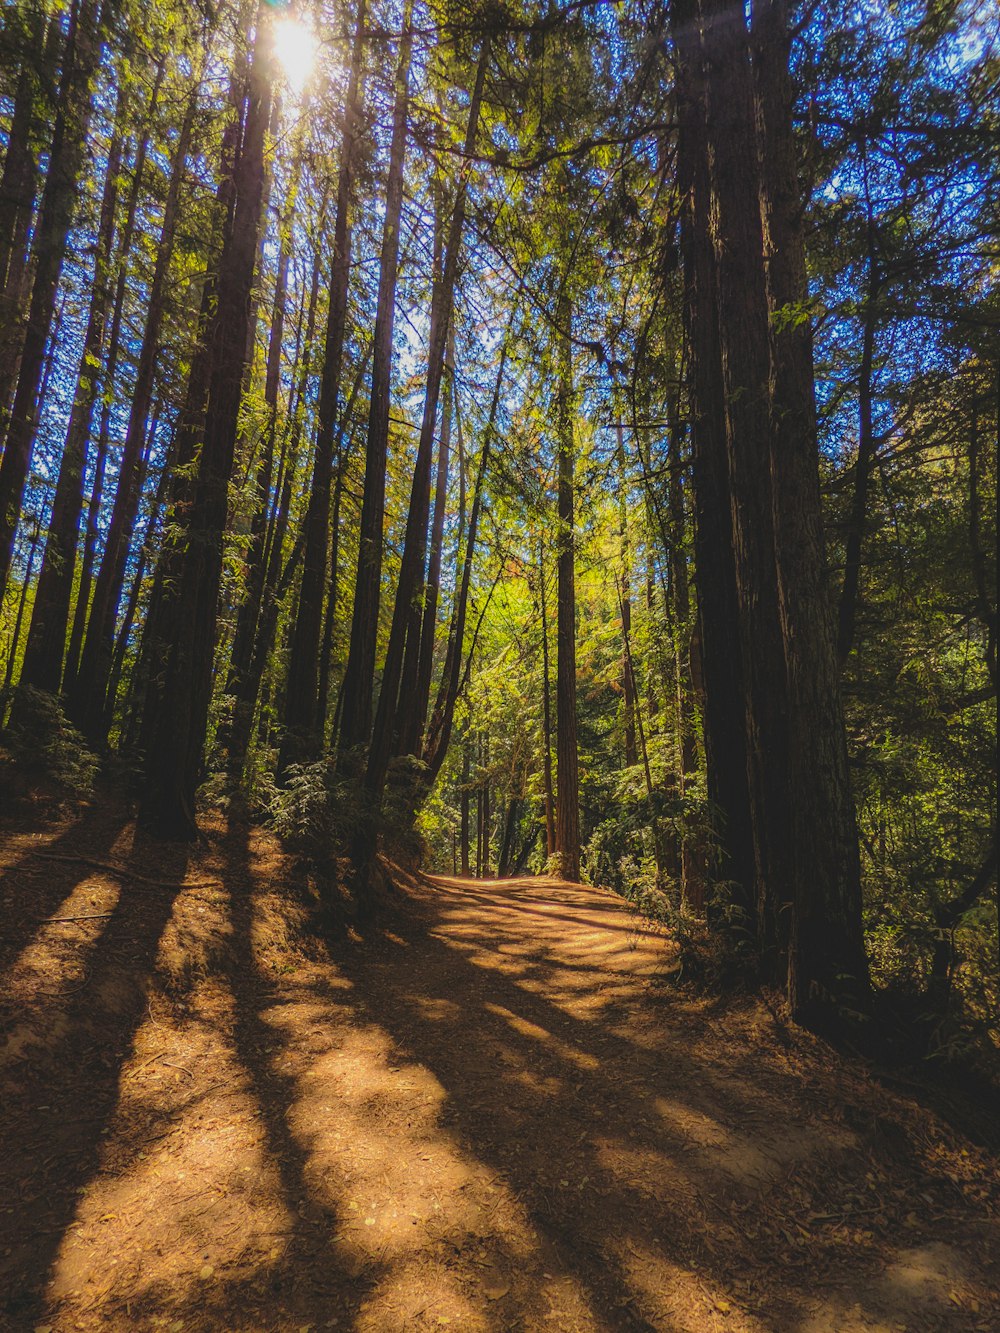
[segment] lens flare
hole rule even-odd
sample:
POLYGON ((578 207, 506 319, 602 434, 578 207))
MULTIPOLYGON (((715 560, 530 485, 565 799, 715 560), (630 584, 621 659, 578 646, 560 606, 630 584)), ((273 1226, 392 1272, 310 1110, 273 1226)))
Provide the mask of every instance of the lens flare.
POLYGON ((282 69, 289 88, 298 95, 302 92, 315 64, 317 48, 317 39, 311 28, 300 20, 292 17, 282 17, 275 22, 273 32, 273 49, 278 62, 282 69))

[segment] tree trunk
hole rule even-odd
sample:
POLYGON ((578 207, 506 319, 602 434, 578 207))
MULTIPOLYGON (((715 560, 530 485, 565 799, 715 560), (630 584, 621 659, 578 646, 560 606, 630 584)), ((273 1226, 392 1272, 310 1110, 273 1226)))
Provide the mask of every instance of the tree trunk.
POLYGON ((539 539, 539 572, 542 655, 543 767, 544 801, 547 858, 551 858, 556 852, 555 810, 552 763, 552 734, 549 650, 549 633, 547 609, 546 573, 544 559, 544 539, 539 539))
POLYGON ((165 69, 165 58, 158 63, 147 107, 146 128, 137 147, 118 250, 118 273, 104 363, 100 371, 102 402, 94 467, 94 481, 87 513, 81 571, 63 679, 63 689, 70 717, 77 722, 85 716, 87 697, 77 692, 82 651, 92 601, 93 575, 99 539, 99 524, 112 426, 112 408, 119 355, 121 351, 129 264, 150 141, 152 121, 165 69))
POLYGON ((252 62, 243 140, 233 173, 234 215, 219 261, 216 310, 208 333, 212 342, 211 373, 203 442, 193 486, 178 584, 170 591, 171 649, 159 693, 155 733, 147 754, 146 785, 140 809, 142 824, 162 836, 191 839, 197 832, 194 801, 201 770, 212 683, 216 619, 229 481, 232 470, 247 344, 246 337, 257 250, 264 182, 264 149, 271 102, 271 56, 263 3, 258 9, 256 47, 252 62))
POLYGON ((339 746, 342 752, 367 744, 370 736, 380 600, 393 337, 409 101, 409 72, 412 41, 412 5, 407 5, 397 65, 392 137, 390 148, 372 362, 372 375, 359 539, 350 640, 342 694, 339 746))
POLYGON ((79 0, 71 15, 48 168, 33 243, 35 274, 13 405, 0 471, 0 602, 6 589, 23 494, 35 441, 40 386, 46 351, 56 307, 56 295, 77 198, 79 179, 83 168, 91 107, 91 84, 100 56, 99 30, 102 0, 79 0))
POLYGON ((622 684, 624 719, 623 734, 624 766, 631 769, 638 761, 636 738, 636 690, 630 655, 625 646, 631 635, 631 557, 628 534, 627 473, 623 428, 620 421, 616 428, 619 481, 619 535, 621 559, 620 596, 623 641, 622 660, 622 684))
MULTIPOLYGON (((446 247, 443 275, 431 298, 428 363, 422 422, 410 496, 404 545, 378 706, 365 776, 366 790, 378 801, 383 791, 389 759, 403 718, 415 704, 416 676, 402 677, 407 639, 420 633, 430 495, 430 479, 434 432, 464 226, 467 176, 459 179, 446 247)), ((464 147, 465 155, 470 158, 474 150, 490 45, 489 37, 483 39, 470 103, 464 147)), ((411 653, 412 671, 416 670, 416 659, 411 653)))
POLYGON ((423 755, 427 769, 424 781, 429 788, 443 765, 450 742, 455 710, 460 691, 461 668, 473 561, 475 554, 479 519, 483 502, 483 492, 508 354, 508 339, 504 339, 500 361, 483 442, 470 513, 464 557, 454 601, 445 658, 437 697, 427 732, 423 755))
POLYGON ((859 443, 855 470, 854 489, 845 547, 845 570, 839 605, 837 651, 841 667, 846 663, 854 643, 862 554, 870 477, 875 457, 875 440, 873 426, 873 363, 878 311, 879 281, 870 226, 869 231, 867 291, 865 297, 862 348, 858 393, 859 443))
MULTIPOLYGON (((227 740, 227 769, 234 778, 242 778, 253 729, 253 718, 277 621, 280 597, 278 587, 283 578, 282 554, 292 501, 291 474, 286 455, 296 453, 300 434, 298 412, 308 379, 314 333, 320 271, 317 261, 313 268, 307 307, 305 337, 299 348, 299 375, 289 403, 288 421, 278 465, 273 509, 265 532, 261 558, 263 577, 259 607, 253 618, 253 632, 246 635, 249 657, 246 668, 235 673, 227 690, 234 695, 232 719, 227 740)), ((290 569, 297 568, 299 555, 290 569)))
POLYGON ((761 164, 761 194, 771 338, 772 458, 777 567, 788 682, 789 779, 791 786, 791 832, 794 909, 788 961, 788 994, 792 1015, 813 1028, 837 1028, 848 1024, 869 1006, 868 968, 863 939, 859 852, 827 578, 820 493, 811 326, 809 320, 786 318, 808 300, 802 210, 792 129, 792 101, 786 0, 759 0, 754 11, 755 70, 761 164))
POLYGON ((559 302, 560 376, 557 401, 558 461, 558 582, 557 615, 557 771, 556 837, 561 877, 574 882, 580 879, 579 789, 578 768, 576 677, 576 626, 574 520, 574 472, 575 458, 573 417, 572 307, 565 288, 559 302))
POLYGON ((461 872, 463 876, 468 876, 470 872, 470 804, 469 800, 470 766, 469 744, 467 738, 463 743, 463 755, 460 800, 461 872))
MULTIPOLYGON (((346 330, 351 257, 351 216, 357 142, 361 131, 361 90, 365 21, 365 0, 359 0, 347 93, 344 109, 324 363, 321 379, 314 464, 307 512, 305 547, 297 613, 293 629, 285 700, 284 731, 278 771, 293 763, 316 757, 321 746, 318 669, 320 653, 324 597, 327 579, 334 436, 346 330)), ((403 43, 409 60, 410 25, 407 18, 403 43)))
MULTIPOLYGON (((681 802, 681 818, 684 819, 684 804, 690 781, 697 768, 697 751, 691 675, 691 622, 690 593, 685 533, 687 527, 681 449, 680 407, 678 403, 673 423, 673 456, 668 467, 669 505, 672 536, 669 549, 674 651, 674 668, 678 735, 677 758, 677 794, 681 802)), ((680 873, 681 901, 696 915, 703 915, 705 902, 704 878, 692 841, 682 823, 680 834, 680 873)))
POLYGON ((450 454, 454 361, 454 337, 452 329, 449 334, 449 351, 446 362, 451 371, 444 384, 429 560, 422 623, 419 642, 419 659, 415 693, 408 727, 403 737, 401 748, 404 753, 420 754, 424 739, 431 685, 439 601, 450 454))
MULTIPOLYGON (((38 165, 32 139, 38 95, 38 72, 32 66, 44 68, 51 43, 44 43, 44 20, 40 7, 24 6, 24 45, 9 130, 0 187, 0 440, 5 435, 8 422, 7 414, 16 378, 24 332, 21 322, 29 272, 28 258, 32 220, 38 185, 38 165)), ((61 25, 53 21, 50 28, 57 31, 61 25)))
POLYGON ((109 269, 114 239, 122 149, 122 128, 128 108, 127 93, 120 93, 114 129, 109 148, 100 214, 88 321, 77 376, 77 385, 68 425, 35 596, 22 671, 22 682, 56 694, 61 687, 80 523, 84 500, 84 478, 87 444, 101 382, 98 374, 110 297, 109 269))
POLYGON ((706 0, 704 38, 711 207, 710 224, 715 257, 717 313, 720 341, 740 634, 744 666, 745 718, 755 870, 756 927, 762 965, 767 975, 783 981, 793 892, 787 845, 790 798, 787 769, 786 667, 778 598, 771 464, 770 366, 757 151, 747 35, 741 0, 706 0))
POLYGON ((180 198, 196 107, 196 96, 189 100, 173 160, 155 262, 147 299, 146 319, 131 396, 131 403, 116 488, 100 570, 97 577, 74 693, 74 717, 93 743, 104 743, 110 725, 113 703, 108 688, 113 662, 115 630, 131 540, 141 497, 142 456, 147 435, 167 293, 167 282, 180 208, 180 198))
POLYGON ((41 529, 37 525, 30 541, 24 581, 19 592, 16 615, 8 650, 3 689, 3 698, 0 702, 0 723, 1 725, 6 704, 6 700, 12 685, 29 589, 31 584, 35 560, 41 536, 41 529))

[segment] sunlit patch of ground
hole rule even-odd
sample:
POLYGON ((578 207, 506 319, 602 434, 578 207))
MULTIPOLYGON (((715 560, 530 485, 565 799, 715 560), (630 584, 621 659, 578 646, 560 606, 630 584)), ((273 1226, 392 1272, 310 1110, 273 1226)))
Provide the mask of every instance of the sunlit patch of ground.
POLYGON ((302 876, 265 834, 220 826, 196 859, 137 846, 122 822, 98 818, 40 840, 11 839, 3 849, 3 998, 9 1018, 0 1130, 0 1327, 16 1330, 431 1330, 675 1330, 679 1333, 843 1333, 997 1329, 997 1165, 918 1109, 874 1086, 863 1072, 800 1033, 775 1042, 768 1013, 751 1006, 722 1013, 663 989, 674 958, 671 941, 603 891, 551 880, 407 882, 399 906, 370 939, 323 947, 309 934, 302 876), (47 846, 119 866, 120 878, 68 861, 39 862, 32 854, 47 846), (93 922, 44 924, 38 919, 95 913, 93 922))

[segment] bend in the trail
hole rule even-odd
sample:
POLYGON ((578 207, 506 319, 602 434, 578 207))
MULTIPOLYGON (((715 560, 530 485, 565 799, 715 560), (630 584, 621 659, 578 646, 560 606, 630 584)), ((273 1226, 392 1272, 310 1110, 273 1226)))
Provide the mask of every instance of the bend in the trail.
MULTIPOLYGON (((87 867, 31 859, 52 841, 8 839, 4 918, 14 923, 4 995, 14 1022, 4 1057, 4 1142, 0 1309, 11 1328, 140 1329, 576 1330, 787 1330, 802 1333, 995 1328, 997 1165, 912 1104, 877 1087, 863 1070, 805 1035, 781 1030, 764 1007, 697 1001, 670 984, 677 960, 671 939, 607 891, 543 878, 477 882, 450 877, 404 879, 395 908, 369 939, 311 945, 300 872, 266 835, 233 826, 194 865, 176 864, 176 890, 131 884, 87 867), (90 920, 42 925, 38 917, 94 915, 90 920)), ((62 829, 57 850, 148 870, 151 851, 118 823, 89 828, 62 829)))

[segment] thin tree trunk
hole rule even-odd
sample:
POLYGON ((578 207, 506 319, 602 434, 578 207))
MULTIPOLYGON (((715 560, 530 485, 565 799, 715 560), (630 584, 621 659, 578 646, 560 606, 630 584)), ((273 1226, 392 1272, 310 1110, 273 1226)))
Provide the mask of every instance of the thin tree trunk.
MULTIPOLYGON (((995 594, 991 600, 986 554, 983 546, 981 530, 982 525, 979 468, 980 441, 978 412, 973 385, 972 416, 969 443, 969 540, 978 615, 986 631, 985 660, 994 693, 997 689, 997 651, 998 621, 995 594)), ((1000 443, 1000 366, 998 366, 996 381, 996 414, 998 443, 1000 443)))
POLYGON ((304 532, 296 548, 299 553, 283 567, 282 555, 292 503, 292 470, 288 456, 297 454, 301 430, 299 412, 310 370, 321 265, 314 265, 307 306, 305 338, 299 349, 299 376, 289 401, 288 422, 278 463, 274 506, 267 526, 261 558, 263 577, 259 610, 255 618, 253 635, 249 639, 250 657, 246 668, 233 682, 234 704, 227 749, 227 769, 234 778, 242 777, 253 730, 253 719, 277 623, 281 595, 279 585, 297 569, 304 546, 304 532))
MULTIPOLYGON (((364 781, 366 789, 377 801, 381 797, 393 744, 403 718, 414 705, 420 710, 420 700, 416 700, 416 658, 411 654, 411 675, 402 677, 407 639, 420 633, 430 495, 430 479, 434 432, 464 226, 467 176, 459 179, 446 247, 442 279, 431 298, 428 364, 422 423, 409 502, 404 546, 377 711, 364 781)), ((483 39, 470 103, 464 149, 467 158, 474 152, 490 45, 489 37, 483 39)))
MULTIPOLYGON (((673 427, 674 457, 668 470, 669 499, 672 539, 669 547, 678 735, 677 793, 683 810, 689 784, 697 766, 697 751, 691 675, 691 619, 689 577, 685 545, 686 520, 681 451, 680 409, 678 404, 673 427)), ((700 916, 704 913, 705 893, 704 879, 690 838, 683 826, 680 835, 680 865, 681 899, 693 913, 700 916)))
POLYGON ((101 381, 96 371, 100 362, 110 298, 109 268, 114 239, 122 149, 122 127, 129 107, 125 91, 119 97, 114 130, 109 148, 98 230, 89 314, 77 376, 77 385, 69 420, 42 559, 25 652, 22 681, 55 694, 61 688, 81 515, 83 510, 86 451, 101 381))
MULTIPOLYGON (((290 763, 316 757, 322 742, 322 725, 320 721, 318 668, 321 642, 324 596, 327 579, 334 436, 345 340, 351 260, 351 214, 357 143, 361 130, 361 89, 365 19, 365 0, 358 0, 355 35, 344 111, 324 362, 320 388, 316 445, 306 521, 306 541, 297 613, 292 633, 284 716, 285 729, 278 769, 283 771, 290 763)), ((407 17, 403 42, 409 63, 410 24, 407 17)))
POLYGON ((470 872, 470 819, 469 784, 471 779, 469 746, 467 738, 463 743, 462 776, 461 780, 460 803, 461 872, 463 876, 468 876, 470 872))
MULTIPOLYGON (((173 461, 175 438, 170 444, 158 481, 145 530, 138 549, 138 558, 121 622, 116 638, 111 675, 109 683, 109 696, 115 698, 122 674, 129 641, 138 610, 143 581, 156 545, 156 528, 162 516, 168 480, 173 461)), ((131 674, 124 712, 128 714, 129 706, 134 694, 135 670, 131 674)), ((158 414, 158 409, 154 414, 154 423, 151 435, 155 436, 158 414)))
POLYGON ((161 59, 157 67, 147 109, 146 129, 137 146, 118 250, 118 273, 106 352, 100 376, 103 402, 100 417, 94 467, 94 480, 87 514, 81 572, 63 678, 63 692, 66 697, 68 714, 77 722, 84 717, 87 700, 77 689, 83 647, 92 600, 93 574, 97 556, 100 517, 112 425, 112 408, 119 355, 121 350, 129 264, 150 141, 150 129, 165 69, 165 60, 161 59))
POLYGON ((41 536, 40 526, 36 526, 30 543, 24 580, 19 591, 17 609, 9 647, 4 680, 4 696, 0 703, 0 722, 2 722, 2 713, 13 682, 14 673, 29 589, 31 584, 35 559, 41 536))
POLYGON ((498 862, 498 877, 502 879, 508 877, 510 873, 512 849, 520 812, 521 802, 520 797, 512 796, 508 803, 504 826, 504 830, 498 862))
POLYGON ((410 723, 403 738, 401 748, 404 753, 420 754, 423 742, 431 687, 440 588, 450 453, 454 363, 454 335, 451 329, 446 363, 452 373, 446 377, 443 392, 440 437, 436 473, 435 493, 424 609, 420 637, 419 658, 415 697, 410 714, 410 723))
POLYGON ((103 742, 108 734, 113 702, 108 689, 112 666, 116 623, 132 535, 141 496, 142 455, 147 435, 167 292, 167 283, 180 208, 180 198, 196 107, 196 97, 190 98, 174 155, 155 261, 147 301, 147 311, 113 505, 100 569, 95 583, 86 636, 74 690, 75 701, 74 716, 92 741, 103 742))
MULTIPOLYGON (((234 701, 234 711, 238 706, 242 680, 249 668, 264 589, 266 544, 269 508, 274 477, 281 353, 283 335, 289 261, 287 225, 290 220, 287 213, 282 227, 269 338, 264 397, 267 415, 264 445, 256 476, 255 503, 245 560, 247 587, 239 607, 225 691, 234 701)), ((231 718, 229 727, 217 734, 217 744, 230 754, 231 718)))
POLYGON ((10 401, 16 379, 24 333, 21 321, 28 283, 30 234, 38 184, 38 166, 32 139, 38 94, 35 61, 45 64, 44 20, 40 8, 25 5, 24 28, 24 46, 0 184, 0 440, 6 433, 10 401))
POLYGON ((509 340, 505 339, 503 345, 482 447, 470 513, 464 558, 453 607, 445 658, 439 689, 427 733, 423 756, 426 766, 425 783, 429 786, 436 778, 444 762, 450 742, 455 710, 460 691, 461 668, 472 570, 485 482, 508 355, 509 340))
POLYGON ((556 840, 562 878, 577 882, 580 877, 580 850, 576 675, 576 620, 574 522, 574 477, 575 455, 573 419, 572 306, 564 288, 559 307, 560 369, 557 403, 558 493, 558 555, 556 720, 557 756, 556 840))
POLYGON ((635 720, 636 706, 636 692, 634 675, 631 666, 630 654, 624 646, 631 634, 631 555, 628 536, 627 513, 627 471, 623 429, 620 421, 616 429, 619 481, 619 534, 621 558, 620 597, 623 641, 622 662, 622 686, 624 710, 624 766, 631 769, 638 761, 635 720))
POLYGON ((544 539, 539 539, 539 570, 542 655, 543 763, 544 801, 547 858, 551 858, 556 853, 556 837, 554 811, 555 807, 554 798, 552 761, 552 736, 548 617, 547 604, 546 573, 544 559, 544 539))
POLYGON ((359 539, 349 650, 342 691, 339 745, 343 753, 368 742, 371 730, 374 679, 380 600, 393 337, 409 101, 409 77, 412 40, 412 4, 407 4, 396 72, 392 138, 390 148, 372 362, 372 375, 359 539))
POLYGON ((854 643, 864 535, 870 478, 875 456, 875 439, 873 425, 873 370, 875 341, 878 316, 879 279, 874 252, 873 237, 869 235, 867 292, 865 297, 862 348, 858 394, 859 444, 855 470, 854 489, 845 547, 845 570, 839 605, 837 652, 841 667, 846 663, 854 643))

